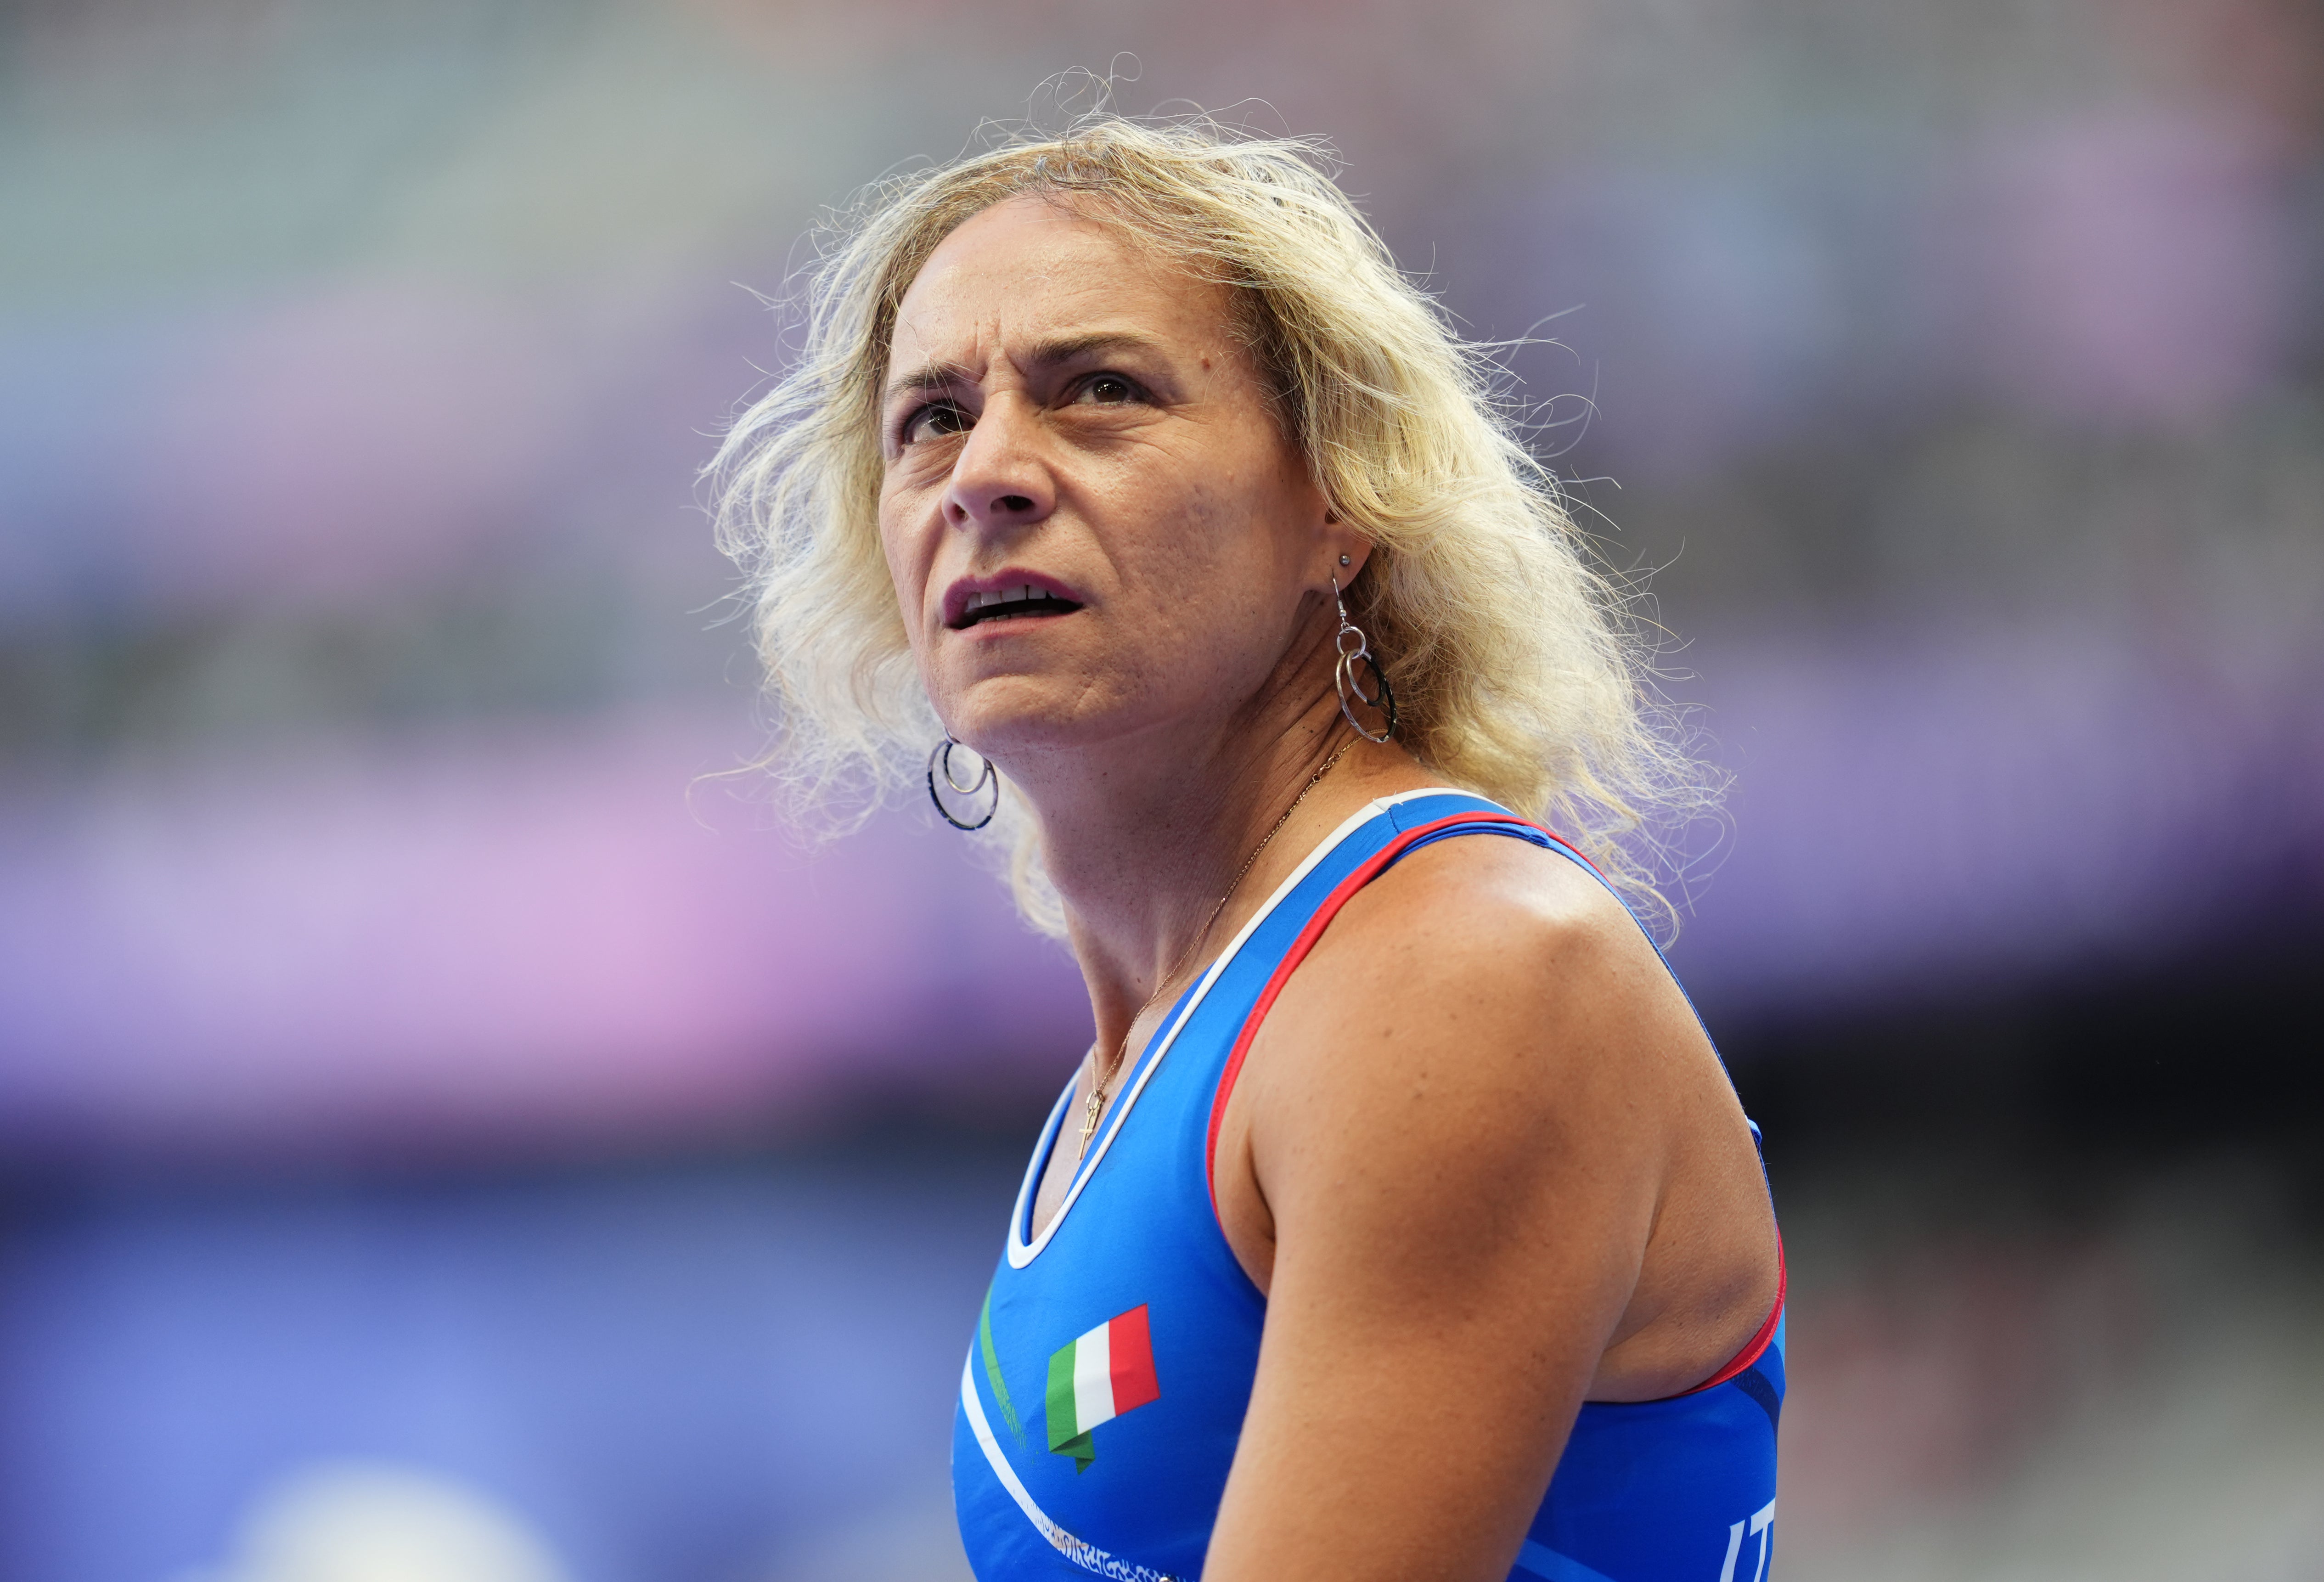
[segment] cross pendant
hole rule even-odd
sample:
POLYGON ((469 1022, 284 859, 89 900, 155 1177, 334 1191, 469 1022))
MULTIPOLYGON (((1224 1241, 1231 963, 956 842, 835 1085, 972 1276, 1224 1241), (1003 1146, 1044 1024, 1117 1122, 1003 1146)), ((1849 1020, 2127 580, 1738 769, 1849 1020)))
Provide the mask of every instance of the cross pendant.
POLYGON ((1086 1156, 1087 1149, 1097 1128, 1103 1106, 1103 1096, 1099 1090, 1093 1088, 1086 1099, 1076 1158, 1077 1163, 1086 1156))

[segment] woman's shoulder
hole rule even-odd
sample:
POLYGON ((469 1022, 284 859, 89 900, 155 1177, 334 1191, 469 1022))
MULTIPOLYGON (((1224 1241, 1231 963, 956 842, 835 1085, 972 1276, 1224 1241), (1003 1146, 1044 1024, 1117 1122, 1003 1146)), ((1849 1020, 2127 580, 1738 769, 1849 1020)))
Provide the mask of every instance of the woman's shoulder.
POLYGON ((1482 834, 1433 843, 1411 853, 1349 900, 1286 985, 1264 1030, 1277 1078, 1288 1087, 1311 1091, 1328 1084, 1343 1104, 1370 1096, 1399 1112, 1416 1073, 1523 1128, 1556 1116, 1563 1124, 1614 1109, 1630 1112, 1659 1092, 1674 1097, 1709 1079, 1725 1087, 1705 1034, 1657 951, 1619 900, 1596 874, 1563 856, 1522 840, 1482 834))
POLYGON ((1501 1257, 1513 1226, 1527 1245, 1554 1226, 1560 1244, 1517 1281, 1531 1302, 1536 1274, 1589 1266, 1628 1292, 1674 1169, 1724 1131, 1748 1167, 1748 1133, 1707 1038, 1649 940, 1596 875, 1557 854, 1517 839, 1480 835, 1422 847, 1353 896, 1286 982, 1257 1035, 1224 1119, 1216 1179, 1222 1221, 1238 1254, 1267 1290, 1276 1246, 1305 1234, 1409 1274, 1456 1264, 1481 1271, 1501 1257))
POLYGON ((1321 976, 1397 967, 1407 980, 1540 994, 1576 987, 1572 975, 1625 966, 1664 982, 1669 976, 1653 945, 1611 888, 1582 863, 1530 841, 1482 832, 1434 842, 1409 853, 1349 900, 1313 953, 1321 976))

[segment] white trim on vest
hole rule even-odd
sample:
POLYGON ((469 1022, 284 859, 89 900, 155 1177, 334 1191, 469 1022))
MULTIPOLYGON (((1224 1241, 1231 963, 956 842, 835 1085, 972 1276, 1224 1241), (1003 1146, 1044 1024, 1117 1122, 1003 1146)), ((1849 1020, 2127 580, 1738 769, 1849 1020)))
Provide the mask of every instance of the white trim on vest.
POLYGON ((1135 1082, 1115 1105, 1111 1121, 1088 1160, 1081 1165, 1060 1208, 1028 1244, 1023 1235, 1042 1169, 1052 1154, 1056 1133, 1079 1077, 1069 1082, 1034 1152, 1010 1217, 1006 1255, 1010 1267, 1020 1270, 1031 1263, 1053 1238, 1124 1124, 1139 1095, 1210 990, 1249 939, 1314 870, 1355 832, 1393 807, 1422 798, 1453 794, 1480 800, 1478 793, 1445 787, 1431 787, 1381 798, 1368 803, 1314 847, 1214 960, 1169 1028, 1145 1060, 1135 1082))

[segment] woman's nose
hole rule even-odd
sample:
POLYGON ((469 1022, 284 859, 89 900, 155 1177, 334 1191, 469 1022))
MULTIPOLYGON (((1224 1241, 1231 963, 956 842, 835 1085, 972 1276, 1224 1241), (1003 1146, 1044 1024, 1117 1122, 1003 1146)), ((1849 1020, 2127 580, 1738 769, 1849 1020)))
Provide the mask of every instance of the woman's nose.
POLYGON ((991 401, 976 420, 956 459, 944 501, 946 525, 957 528, 1001 528, 1028 524, 1045 519, 1055 506, 1055 486, 1040 448, 1038 424, 1015 399, 991 401))

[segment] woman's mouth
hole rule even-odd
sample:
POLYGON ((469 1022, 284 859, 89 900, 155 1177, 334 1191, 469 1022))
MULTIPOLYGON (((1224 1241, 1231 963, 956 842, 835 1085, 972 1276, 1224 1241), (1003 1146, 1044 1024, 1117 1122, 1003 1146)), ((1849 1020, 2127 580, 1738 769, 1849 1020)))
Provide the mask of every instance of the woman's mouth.
POLYGON ((954 630, 964 630, 986 622, 1012 620, 1069 614, 1082 607, 1078 603, 1061 597, 1046 587, 1027 584, 970 594, 961 616, 952 624, 954 630))

